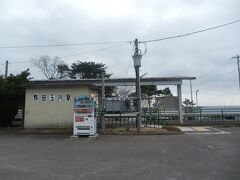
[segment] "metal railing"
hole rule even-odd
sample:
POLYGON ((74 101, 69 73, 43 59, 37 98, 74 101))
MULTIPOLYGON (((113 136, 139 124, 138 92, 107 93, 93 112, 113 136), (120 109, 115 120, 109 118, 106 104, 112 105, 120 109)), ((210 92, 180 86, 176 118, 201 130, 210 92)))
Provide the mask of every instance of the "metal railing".
MULTIPOLYGON (((201 110, 190 113, 185 113, 183 114, 184 118, 182 126, 183 125, 240 125, 240 109, 226 110, 222 109, 220 110, 201 110)), ((146 111, 142 113, 142 126, 151 127, 158 127, 164 125, 180 125, 179 122, 179 117, 177 112, 175 111, 168 111, 170 112, 164 111, 165 112, 159 111, 146 111)), ((119 113, 117 114, 104 114, 104 116, 106 128, 121 127, 136 127, 136 113, 119 113)), ((100 114, 97 114, 98 126, 100 129, 100 114)))

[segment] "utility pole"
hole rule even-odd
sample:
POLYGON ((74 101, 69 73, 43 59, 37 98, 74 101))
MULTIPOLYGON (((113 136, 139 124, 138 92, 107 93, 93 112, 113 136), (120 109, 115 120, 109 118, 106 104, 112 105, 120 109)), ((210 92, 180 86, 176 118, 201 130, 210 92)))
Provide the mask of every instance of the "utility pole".
POLYGON ((135 70, 136 76, 136 87, 137 109, 137 131, 140 132, 141 130, 141 96, 140 81, 139 70, 141 66, 141 62, 142 56, 140 51, 138 47, 139 41, 138 43, 138 39, 135 39, 134 44, 135 48, 134 55, 132 56, 134 63, 135 70))
POLYGON ((7 79, 8 73, 8 60, 6 60, 5 69, 5 77, 3 78, 7 79))
POLYGON ((101 104, 101 127, 102 133, 105 133, 105 120, 104 116, 105 104, 105 81, 104 72, 101 73, 102 78, 102 82, 101 91, 102 95, 101 104))
POLYGON ((191 102, 193 102, 193 98, 192 89, 192 83, 190 79, 190 86, 191 98, 191 102))
POLYGON ((240 88, 240 56, 238 55, 232 58, 236 58, 237 60, 238 67, 238 71, 239 85, 239 90, 240 88))
POLYGON ((197 89, 196 92, 196 105, 198 108, 198 95, 199 89, 197 89))

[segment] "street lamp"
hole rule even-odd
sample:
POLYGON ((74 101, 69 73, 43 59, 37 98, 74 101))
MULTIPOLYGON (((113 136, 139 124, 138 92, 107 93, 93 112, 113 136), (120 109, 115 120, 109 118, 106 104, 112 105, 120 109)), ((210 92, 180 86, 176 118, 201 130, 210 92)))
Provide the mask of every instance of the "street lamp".
POLYGON ((141 75, 140 78, 140 79, 144 77, 144 76, 148 74, 149 73, 145 73, 141 75))
POLYGON ((141 130, 141 96, 140 81, 139 70, 141 66, 141 62, 142 56, 140 50, 138 48, 138 39, 135 39, 134 45, 135 43, 135 48, 134 55, 132 56, 134 64, 134 66, 136 74, 136 87, 137 103, 137 131, 140 132, 141 130))
POLYGON ((196 92, 196 105, 198 108, 198 95, 199 89, 197 89, 196 92))

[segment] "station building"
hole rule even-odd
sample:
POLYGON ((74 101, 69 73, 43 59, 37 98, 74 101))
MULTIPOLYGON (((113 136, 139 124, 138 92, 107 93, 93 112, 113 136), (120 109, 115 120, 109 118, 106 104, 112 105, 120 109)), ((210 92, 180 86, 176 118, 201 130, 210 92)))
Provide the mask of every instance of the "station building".
POLYGON ((67 84, 60 81, 59 82, 47 81, 34 81, 26 87, 25 105, 24 124, 24 128, 72 128, 73 116, 73 98, 80 95, 89 95, 96 94, 94 87, 86 84, 67 84))
MULTIPOLYGON (((41 80, 33 81, 28 85, 26 87, 25 103, 24 114, 24 128, 72 128, 73 124, 73 98, 78 96, 85 95, 96 95, 97 89, 101 89, 102 83, 102 79, 83 79, 79 80, 41 80)), ((192 80, 197 79, 194 77, 156 77, 152 78, 141 78, 141 85, 177 85, 177 99, 178 99, 177 103, 179 118, 179 122, 182 123, 183 122, 182 101, 182 97, 181 86, 183 80, 192 80)), ((113 79, 105 79, 105 86, 135 86, 135 78, 118 78, 113 79)))

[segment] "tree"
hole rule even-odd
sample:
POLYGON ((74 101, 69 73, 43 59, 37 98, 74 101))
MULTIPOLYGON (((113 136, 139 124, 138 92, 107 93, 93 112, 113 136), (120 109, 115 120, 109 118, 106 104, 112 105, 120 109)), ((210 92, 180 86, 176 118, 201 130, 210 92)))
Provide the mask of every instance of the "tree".
POLYGON ((146 100, 147 100, 148 105, 148 109, 150 109, 152 100, 152 97, 151 96, 155 94, 156 94, 157 88, 157 86, 155 85, 143 85, 142 87, 141 85, 141 90, 142 98, 146 100))
POLYGON ((171 91, 168 86, 167 88, 163 89, 162 94, 165 95, 172 95, 171 91))
POLYGON ((165 88, 162 90, 158 90, 156 91, 156 95, 161 95, 161 94, 165 96, 170 95, 172 95, 172 93, 170 89, 169 88, 168 86, 167 88, 165 88))
POLYGON ((38 57, 32 58, 32 62, 34 66, 40 70, 47 79, 55 79, 57 78, 58 66, 58 65, 63 64, 63 63, 58 56, 56 56, 52 58, 50 56, 46 55, 43 55, 38 57))
POLYGON ((105 78, 109 78, 112 74, 108 74, 106 73, 106 69, 105 64, 92 62, 87 62, 77 61, 77 62, 72 64, 70 73, 70 77, 74 79, 100 79, 102 75, 103 72, 105 77, 105 78))
POLYGON ((129 97, 130 93, 132 92, 132 88, 128 86, 122 86, 118 87, 115 91, 117 97, 125 98, 129 97))
MULTIPOLYGON (((109 79, 112 74, 107 74, 106 72, 107 66, 106 68, 105 64, 92 62, 87 62, 77 61, 77 62, 72 64, 69 73, 70 78, 77 79, 98 79, 102 78, 102 73, 104 73, 104 77, 109 79)), ((106 88, 105 86, 105 96, 110 97, 114 93, 116 88, 113 86, 109 87, 108 85, 106 88)))
POLYGON ((1 98, 0 105, 0 112, 1 116, 0 121, 0 126, 11 126, 11 123, 18 111, 19 107, 23 106, 25 99, 25 89, 23 85, 28 83, 30 78, 29 77, 30 74, 29 69, 26 70, 17 75, 10 74, 5 80, 2 75, 1 77, 0 75, 0 100, 1 98))
POLYGON ((146 94, 147 96, 151 96, 155 94, 157 90, 157 86, 155 85, 142 85, 141 88, 141 92, 142 94, 146 94))
MULTIPOLYGON (((172 93, 170 89, 168 88, 170 87, 165 88, 162 90, 157 90, 157 86, 153 85, 143 85, 145 86, 141 86, 141 93, 144 99, 145 96, 144 95, 150 96, 155 95, 161 95, 168 96, 168 95, 172 96, 172 93)), ((135 94, 137 93, 133 92, 128 96, 133 96, 133 97, 137 95, 135 94)))
POLYGON ((65 79, 69 77, 70 69, 68 65, 63 63, 62 64, 58 64, 57 67, 58 79, 65 79))
POLYGON ((183 102, 184 109, 186 113, 190 113, 193 112, 193 107, 195 104, 196 103, 192 103, 194 102, 186 98, 185 99, 183 102))

